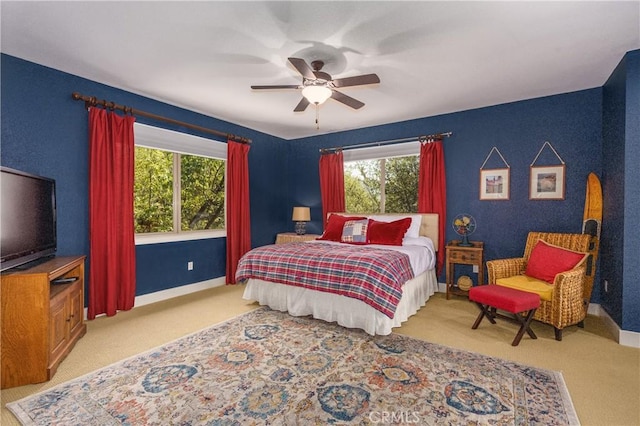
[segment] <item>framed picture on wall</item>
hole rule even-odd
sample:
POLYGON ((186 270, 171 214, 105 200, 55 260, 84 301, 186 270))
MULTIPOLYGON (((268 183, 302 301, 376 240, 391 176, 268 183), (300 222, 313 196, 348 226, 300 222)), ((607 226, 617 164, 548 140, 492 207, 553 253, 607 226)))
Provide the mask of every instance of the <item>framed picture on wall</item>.
POLYGON ((554 166, 545 166, 541 167, 535 166, 530 166, 530 194, 529 198, 532 200, 564 200, 565 196, 565 164, 554 166))
POLYGON ((502 168, 500 169, 480 169, 480 200, 509 200, 510 192, 510 168, 502 168))

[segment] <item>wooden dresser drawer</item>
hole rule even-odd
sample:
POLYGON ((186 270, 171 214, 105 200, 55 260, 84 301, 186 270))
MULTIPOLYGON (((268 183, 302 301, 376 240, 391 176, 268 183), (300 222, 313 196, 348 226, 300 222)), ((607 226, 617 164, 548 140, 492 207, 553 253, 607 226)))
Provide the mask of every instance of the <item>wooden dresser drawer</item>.
POLYGON ((448 252, 449 256, 449 260, 454 261, 457 263, 469 262, 470 263, 475 263, 481 260, 482 254, 480 251, 476 251, 464 250, 466 251, 458 250, 451 250, 448 252))

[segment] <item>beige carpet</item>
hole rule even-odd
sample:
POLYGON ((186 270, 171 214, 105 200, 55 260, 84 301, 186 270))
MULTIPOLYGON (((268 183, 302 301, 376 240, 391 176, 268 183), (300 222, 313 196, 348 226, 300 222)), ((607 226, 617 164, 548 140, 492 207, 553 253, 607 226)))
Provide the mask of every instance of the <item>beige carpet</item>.
MULTIPOLYGON (((535 322, 533 327, 539 338, 532 341, 526 334, 518 348, 510 345, 516 330, 515 325, 500 320, 496 326, 484 321, 478 330, 470 330, 478 309, 463 297, 448 301, 441 295, 435 295, 421 311, 395 332, 450 346, 562 372, 582 425, 640 425, 640 350, 618 345, 598 317, 587 317, 585 329, 574 327, 565 329, 562 342, 554 341, 552 327, 535 322)), ((8 402, 16 400, 110 364, 252 309, 258 306, 241 299, 243 286, 228 286, 205 291, 119 313, 116 317, 98 319, 88 322, 88 331, 61 365, 56 375, 50 382, 2 390, 2 425, 14 425, 18 422, 4 406, 8 402)))

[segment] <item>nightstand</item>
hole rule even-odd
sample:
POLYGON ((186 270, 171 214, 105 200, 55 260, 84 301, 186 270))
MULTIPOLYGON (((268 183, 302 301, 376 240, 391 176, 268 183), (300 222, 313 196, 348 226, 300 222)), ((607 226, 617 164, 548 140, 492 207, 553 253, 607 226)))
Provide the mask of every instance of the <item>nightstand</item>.
POLYGON ((484 272, 483 261, 483 242, 471 241, 472 247, 467 247, 459 246, 460 241, 455 240, 450 242, 446 246, 446 298, 449 299, 451 294, 468 296, 468 290, 463 290, 459 288, 454 284, 455 274, 455 264, 463 264, 477 266, 478 281, 478 285, 483 285, 484 272))
POLYGON ((285 233, 281 233, 277 234, 276 242, 274 243, 279 244, 297 242, 301 242, 313 240, 321 236, 317 234, 307 234, 299 235, 294 232, 287 232, 285 233))

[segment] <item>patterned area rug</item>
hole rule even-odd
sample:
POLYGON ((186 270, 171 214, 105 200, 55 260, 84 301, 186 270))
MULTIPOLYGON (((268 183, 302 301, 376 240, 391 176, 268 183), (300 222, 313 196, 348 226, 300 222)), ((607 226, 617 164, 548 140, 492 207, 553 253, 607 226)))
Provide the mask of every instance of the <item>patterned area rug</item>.
POLYGON ((309 318, 296 318, 264 307, 215 326, 8 405, 23 424, 107 425, 118 424, 143 425, 235 425, 268 424, 304 425, 313 424, 424 424, 561 425, 578 424, 577 417, 560 373, 458 350, 395 334, 373 337, 367 334, 309 318))

